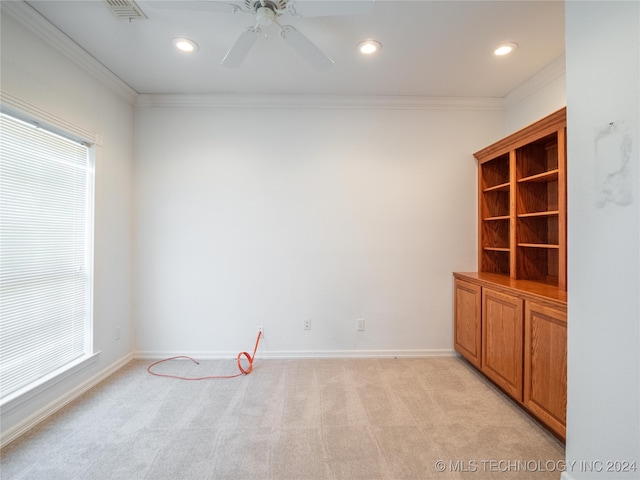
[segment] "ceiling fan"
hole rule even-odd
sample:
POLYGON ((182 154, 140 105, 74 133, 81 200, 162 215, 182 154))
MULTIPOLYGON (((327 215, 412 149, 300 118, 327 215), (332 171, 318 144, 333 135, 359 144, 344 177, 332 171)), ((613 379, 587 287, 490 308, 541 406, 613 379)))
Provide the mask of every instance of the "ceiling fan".
POLYGON ((278 19, 285 14, 300 17, 336 16, 343 15, 364 14, 370 11, 374 0, 357 0, 353 1, 337 0, 330 1, 324 0, 246 0, 238 4, 221 2, 216 0, 182 1, 161 0, 145 2, 155 8, 206 11, 235 14, 240 13, 252 14, 255 18, 255 23, 244 30, 229 50, 221 62, 222 66, 230 68, 239 68, 259 36, 262 32, 261 27, 267 27, 274 24, 279 28, 281 37, 300 55, 319 71, 327 70, 334 64, 333 60, 324 53, 312 42, 294 27, 290 25, 282 25, 278 19))

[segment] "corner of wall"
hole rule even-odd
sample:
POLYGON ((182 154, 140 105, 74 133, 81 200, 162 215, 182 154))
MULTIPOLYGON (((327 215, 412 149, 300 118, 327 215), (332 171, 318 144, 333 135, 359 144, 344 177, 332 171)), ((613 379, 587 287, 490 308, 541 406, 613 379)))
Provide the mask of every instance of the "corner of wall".
POLYGON ((138 93, 121 79, 90 55, 70 38, 65 35, 27 3, 23 1, 13 1, 9 2, 1 2, 2 15, 8 14, 52 47, 66 56, 77 65, 133 106, 136 102, 138 93))
POLYGON ((566 66, 565 55, 563 54, 512 91, 503 99, 505 108, 504 123, 504 135, 508 135, 542 118, 566 105, 566 66))

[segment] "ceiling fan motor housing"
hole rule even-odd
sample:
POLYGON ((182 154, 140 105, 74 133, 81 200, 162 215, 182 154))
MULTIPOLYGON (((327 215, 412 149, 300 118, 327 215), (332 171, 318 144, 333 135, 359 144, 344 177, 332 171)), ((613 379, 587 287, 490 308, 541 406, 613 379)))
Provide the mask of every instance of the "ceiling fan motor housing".
POLYGON ((275 15, 279 16, 286 8, 288 0, 245 0, 245 6, 248 10, 252 11, 257 12, 262 8, 266 8, 272 11, 275 15))
POLYGON ((257 10, 256 15, 257 23, 258 25, 267 26, 271 25, 275 21, 276 15, 274 11, 267 7, 261 7, 257 10))

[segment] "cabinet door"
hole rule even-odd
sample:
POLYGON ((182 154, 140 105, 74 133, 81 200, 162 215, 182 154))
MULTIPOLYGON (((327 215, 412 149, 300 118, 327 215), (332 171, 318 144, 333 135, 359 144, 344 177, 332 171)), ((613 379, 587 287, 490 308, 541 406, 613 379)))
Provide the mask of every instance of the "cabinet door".
POLYGON ((482 292, 482 371, 516 400, 522 401, 523 387, 523 350, 524 346, 523 331, 523 301, 517 297, 484 288, 482 292))
POLYGON ((472 283, 466 282, 456 279, 455 284, 454 329, 454 345, 455 349, 474 365, 478 368, 481 368, 481 287, 472 283))
POLYGON ((565 438, 567 385, 567 312, 526 301, 525 309, 525 370, 524 403, 527 408, 563 438, 565 438))

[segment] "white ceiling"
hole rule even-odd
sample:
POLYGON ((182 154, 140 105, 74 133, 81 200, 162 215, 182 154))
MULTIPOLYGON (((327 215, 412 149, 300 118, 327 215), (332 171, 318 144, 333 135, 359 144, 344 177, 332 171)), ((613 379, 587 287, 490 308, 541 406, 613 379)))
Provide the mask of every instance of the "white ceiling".
POLYGON ((564 53, 564 1, 426 1, 376 0, 369 13, 363 15, 301 18, 286 14, 279 18, 281 23, 293 25, 336 62, 328 71, 318 72, 283 41, 275 25, 263 29, 269 38, 260 37, 239 69, 221 68, 220 63, 227 51, 246 27, 253 25, 255 19, 249 15, 155 8, 145 0, 136 1, 149 19, 131 21, 118 19, 103 0, 68 1, 50 0, 28 0, 30 5, 138 93, 193 94, 286 94, 453 97, 503 97, 564 53), (355 45, 366 38, 375 38, 384 45, 376 57, 365 58, 356 52, 355 45), (172 38, 187 36, 200 44, 199 52, 189 55, 181 54, 172 46, 172 38), (496 57, 492 53, 497 44, 505 41, 518 42, 519 48, 508 57, 496 57))

